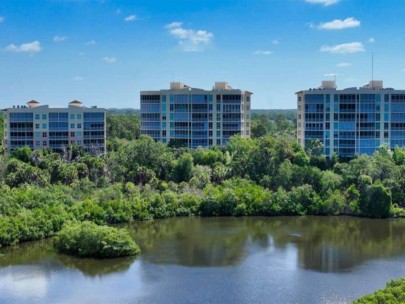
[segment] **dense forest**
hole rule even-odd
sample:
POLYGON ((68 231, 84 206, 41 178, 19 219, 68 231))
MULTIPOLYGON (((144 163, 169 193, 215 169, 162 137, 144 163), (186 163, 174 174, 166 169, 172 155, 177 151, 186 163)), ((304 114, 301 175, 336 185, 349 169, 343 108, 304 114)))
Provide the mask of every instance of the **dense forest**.
POLYGON ((342 162, 336 157, 329 159, 322 155, 317 144, 305 152, 294 140, 294 115, 289 119, 286 113, 276 115, 264 112, 255 114, 252 118, 259 131, 250 139, 232 138, 227 146, 221 147, 191 149, 174 147, 154 142, 151 138, 139 135, 139 120, 136 113, 112 113, 107 117, 108 143, 108 154, 98 158, 88 155, 81 147, 70 146, 64 156, 48 150, 31 151, 27 148, 16 149, 10 156, 0 155, 0 246, 53 236, 68 221, 89 221, 100 224, 126 223, 131 221, 178 216, 213 216, 350 215, 380 218, 405 215, 405 150, 397 148, 393 151, 383 147, 372 156, 362 155, 350 161, 342 162))

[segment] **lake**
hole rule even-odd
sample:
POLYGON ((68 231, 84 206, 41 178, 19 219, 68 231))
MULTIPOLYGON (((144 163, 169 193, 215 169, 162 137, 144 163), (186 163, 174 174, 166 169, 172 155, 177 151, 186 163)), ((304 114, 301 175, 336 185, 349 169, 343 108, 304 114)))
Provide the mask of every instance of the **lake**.
POLYGON ((388 280, 405 276, 405 219, 374 220, 348 217, 298 217, 198 218, 176 218, 135 223, 125 226, 143 251, 137 258, 123 258, 108 260, 81 259, 57 254, 52 250, 52 240, 25 243, 18 246, 0 249, 0 303, 212 303, 345 303, 384 286, 388 280))

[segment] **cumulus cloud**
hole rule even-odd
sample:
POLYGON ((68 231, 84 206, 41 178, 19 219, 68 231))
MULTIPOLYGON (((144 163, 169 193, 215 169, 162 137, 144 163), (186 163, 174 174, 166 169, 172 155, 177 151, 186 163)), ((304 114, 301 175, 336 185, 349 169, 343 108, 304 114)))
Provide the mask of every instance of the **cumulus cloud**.
POLYGON ((11 44, 6 47, 5 50, 10 52, 21 53, 31 53, 31 54, 40 52, 42 49, 39 41, 32 41, 34 42, 26 43, 19 45, 11 44))
POLYGON ((255 53, 253 54, 258 55, 268 55, 272 54, 272 52, 268 50, 258 50, 253 52, 255 53))
POLYGON ((178 40, 178 43, 182 50, 186 52, 196 52, 203 51, 205 47, 210 44, 214 36, 213 34, 207 31, 203 30, 198 30, 188 29, 184 28, 182 22, 173 22, 165 26, 171 36, 178 40))
POLYGON ((370 39, 369 37, 368 43, 375 43, 375 40, 372 36, 370 39))
POLYGON ((107 63, 112 64, 117 62, 117 61, 116 57, 111 57, 105 56, 107 57, 103 57, 102 60, 107 63))
POLYGON ((96 41, 95 40, 91 40, 85 43, 87 45, 95 45, 96 43, 96 41))
POLYGON ((53 38, 54 43, 55 42, 62 42, 66 40, 67 38, 68 37, 56 36, 53 38))
POLYGON ((351 66, 353 64, 346 62, 341 62, 343 63, 338 63, 336 66, 340 68, 343 68, 351 66))
POLYGON ((76 76, 71 79, 75 81, 80 81, 84 80, 84 78, 80 76, 76 76))
POLYGON ((6 17, 0 16, 0 23, 4 22, 5 18, 6 17))
POLYGON ((318 4, 326 6, 329 6, 337 3, 341 0, 305 0, 305 2, 312 4, 318 4))
POLYGON ((126 22, 132 22, 138 19, 136 15, 130 15, 124 18, 125 23, 126 22))
POLYGON ((317 28, 324 30, 339 30, 351 28, 355 28, 360 26, 360 21, 352 17, 350 17, 343 20, 339 19, 336 19, 332 21, 323 23, 320 23, 317 28))
POLYGON ((355 53, 360 52, 364 52, 365 50, 364 45, 360 42, 350 42, 352 43, 347 43, 336 45, 331 46, 327 45, 322 46, 320 50, 322 52, 326 52, 338 54, 355 53))

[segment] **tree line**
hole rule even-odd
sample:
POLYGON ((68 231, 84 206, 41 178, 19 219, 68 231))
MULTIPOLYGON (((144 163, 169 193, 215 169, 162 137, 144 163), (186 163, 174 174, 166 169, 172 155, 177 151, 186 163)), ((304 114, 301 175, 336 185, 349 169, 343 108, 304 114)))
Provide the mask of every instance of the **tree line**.
POLYGON ((330 159, 323 155, 317 144, 305 151, 294 139, 278 134, 274 136, 264 135, 253 139, 231 138, 228 146, 191 149, 162 144, 136 132, 136 116, 124 115, 122 120, 118 114, 108 120, 108 153, 101 157, 94 157, 78 146, 70 146, 63 155, 47 150, 32 151, 27 147, 14 150, 9 156, 0 155, 0 245, 8 245, 52 236, 68 221, 91 221, 98 224, 127 223, 132 221, 179 216, 256 216, 299 215, 349 215, 381 218, 405 215, 405 149, 396 148, 392 151, 383 146, 372 156, 363 155, 349 161, 340 161, 336 155, 330 159))

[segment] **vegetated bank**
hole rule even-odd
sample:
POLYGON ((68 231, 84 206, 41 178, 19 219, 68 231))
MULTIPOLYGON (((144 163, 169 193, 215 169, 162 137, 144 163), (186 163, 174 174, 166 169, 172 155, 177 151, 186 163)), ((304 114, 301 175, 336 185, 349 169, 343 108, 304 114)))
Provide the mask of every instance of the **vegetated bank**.
POLYGON ((264 137, 253 139, 232 138, 226 147, 206 149, 199 148, 192 150, 154 142, 151 138, 142 136, 138 139, 130 141, 114 138, 109 143, 109 153, 101 157, 92 157, 76 145, 69 147, 63 156, 48 150, 31 151, 27 148, 16 149, 9 157, 0 156, 0 245, 4 246, 30 240, 36 240, 55 235, 67 221, 89 221, 99 224, 127 223, 132 221, 179 216, 257 216, 300 215, 351 215, 381 218, 404 215, 405 179, 405 150, 396 148, 393 152, 383 147, 372 156, 360 156, 348 162, 340 162, 336 156, 328 160, 322 153, 316 142, 312 148, 305 151, 296 143, 283 137, 264 137))
POLYGON ((387 283, 384 289, 377 290, 374 294, 365 296, 352 302, 355 304, 401 304, 405 303, 405 278, 400 278, 402 279, 392 280, 387 283))

